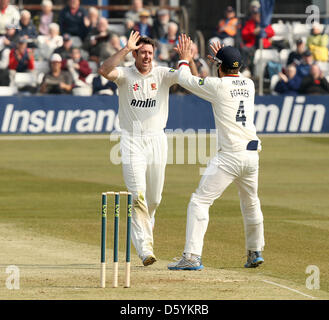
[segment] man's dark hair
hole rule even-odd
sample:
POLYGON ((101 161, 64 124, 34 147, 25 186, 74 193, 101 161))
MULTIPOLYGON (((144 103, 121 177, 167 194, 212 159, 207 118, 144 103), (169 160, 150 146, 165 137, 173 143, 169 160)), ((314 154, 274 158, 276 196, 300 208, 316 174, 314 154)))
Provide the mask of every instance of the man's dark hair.
POLYGON ((238 73, 240 69, 240 66, 239 68, 235 68, 231 69, 232 68, 227 68, 225 65, 221 64, 221 71, 226 74, 238 74, 238 73))
MULTIPOLYGON (((142 43, 144 44, 148 44, 152 45, 153 49, 155 48, 155 41, 152 39, 148 37, 140 37, 140 39, 138 40, 136 44, 137 46, 142 43)), ((136 54, 137 52, 139 50, 136 50, 136 54)))

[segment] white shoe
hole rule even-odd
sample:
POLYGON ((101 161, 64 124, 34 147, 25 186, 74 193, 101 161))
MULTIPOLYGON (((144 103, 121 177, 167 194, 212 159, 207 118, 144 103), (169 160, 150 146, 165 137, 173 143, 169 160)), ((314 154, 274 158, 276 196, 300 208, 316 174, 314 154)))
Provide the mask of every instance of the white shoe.
POLYGON ((198 256, 192 257, 188 259, 186 256, 186 254, 183 254, 182 259, 181 257, 178 261, 168 264, 168 269, 171 270, 201 270, 205 267, 202 264, 201 260, 201 256, 198 256))

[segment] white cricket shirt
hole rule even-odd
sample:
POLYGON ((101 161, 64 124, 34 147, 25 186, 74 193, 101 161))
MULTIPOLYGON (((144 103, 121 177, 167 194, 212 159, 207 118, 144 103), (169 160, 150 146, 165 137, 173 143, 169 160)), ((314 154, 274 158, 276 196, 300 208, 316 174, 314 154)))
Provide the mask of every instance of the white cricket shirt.
POLYGON ((261 150, 260 141, 256 134, 256 129, 254 123, 254 107, 255 89, 253 81, 240 75, 233 75, 220 78, 207 77, 205 79, 193 76, 192 75, 188 66, 182 65, 179 69, 178 73, 179 77, 178 82, 181 86, 185 88, 201 98, 209 101, 212 105, 217 133, 218 145, 218 150, 225 151, 240 151, 245 150, 248 143, 252 140, 258 140, 258 150, 261 150))
POLYGON ((136 133, 146 134, 161 131, 166 127, 168 117, 169 89, 173 84, 177 83, 178 78, 178 74, 177 70, 159 66, 154 68, 146 75, 142 75, 134 65, 127 67, 117 67, 118 73, 118 77, 114 82, 117 84, 119 92, 119 123, 122 130, 136 133))

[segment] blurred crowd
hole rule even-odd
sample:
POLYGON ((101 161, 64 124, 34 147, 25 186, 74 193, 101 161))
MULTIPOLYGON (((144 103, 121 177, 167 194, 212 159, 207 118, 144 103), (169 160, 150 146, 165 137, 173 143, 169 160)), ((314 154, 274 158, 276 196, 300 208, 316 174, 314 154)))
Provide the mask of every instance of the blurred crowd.
POLYGON ((209 41, 220 41, 225 45, 230 45, 239 48, 243 57, 244 65, 241 71, 245 76, 255 78, 257 74, 256 69, 260 67, 255 62, 255 55, 260 47, 272 53, 274 57, 266 58, 264 70, 262 69, 264 79, 272 82, 272 93, 277 94, 329 94, 329 88, 328 80, 329 74, 328 51, 328 35, 325 30, 321 30, 319 23, 314 22, 309 33, 305 38, 299 38, 292 44, 287 41, 287 37, 275 37, 276 34, 271 24, 266 27, 265 30, 261 30, 260 25, 261 19, 260 4, 258 0, 249 2, 249 13, 246 18, 241 20, 236 17, 236 13, 233 7, 229 6, 225 12, 225 17, 219 20, 213 36, 209 41), (289 53, 287 59, 276 59, 272 51, 267 50, 273 50, 279 57, 282 50, 289 53))
MULTIPOLYGON (((7 0, 0 0, 0 86, 10 86, 19 85, 19 91, 28 94, 64 94, 73 93, 86 95, 95 94, 114 94, 117 86, 97 74, 97 69, 103 61, 124 47, 131 31, 138 30, 142 36, 149 36, 156 40, 155 64, 171 67, 175 67, 179 57, 174 50, 179 32, 179 22, 167 9, 161 9, 154 13, 144 8, 142 0, 131 0, 131 9, 125 13, 124 34, 118 34, 112 31, 107 18, 101 16, 100 12, 92 6, 87 10, 80 5, 80 0, 68 0, 67 5, 59 12, 53 11, 53 4, 51 0, 43 0, 41 4, 41 12, 32 16, 30 12, 26 10, 20 11, 7 0), (22 73, 31 75, 30 82, 28 77, 22 77, 22 73), (27 82, 22 86, 19 81, 24 78, 27 82), (31 85, 35 79, 37 85, 31 85)), ((194 48, 196 60, 201 69, 208 65, 198 57, 198 47, 194 48)), ((134 60, 130 53, 122 64, 126 66, 132 64, 134 60)))
MULTIPOLYGON (((33 15, 27 10, 20 11, 7 0, 0 0, 0 86, 18 86, 19 91, 28 94, 75 94, 80 95, 103 94, 116 94, 116 85, 97 74, 97 69, 103 61, 124 47, 131 31, 138 30, 142 36, 149 36, 156 40, 155 64, 176 68, 178 57, 174 49, 180 32, 179 19, 174 13, 164 9, 150 11, 144 8, 142 0, 131 0, 131 10, 124 13, 124 33, 115 33, 106 18, 95 8, 91 7, 87 10, 80 5, 80 0, 68 0, 67 5, 60 11, 54 11, 52 0, 43 0, 41 4, 42 11, 33 15), (21 75, 31 75, 30 79, 21 75)), ((317 62, 328 62, 328 35, 320 31, 317 25, 313 25, 312 31, 306 40, 298 39, 292 48, 290 44, 275 37, 275 32, 270 24, 264 31, 260 27, 260 1, 251 1, 248 14, 245 19, 238 19, 232 6, 227 7, 223 17, 219 17, 218 23, 210 39, 206 39, 207 44, 216 41, 239 48, 243 56, 244 66, 241 70, 242 74, 248 77, 255 78, 255 67, 254 58, 262 36, 262 45, 264 49, 274 49, 279 52, 287 48, 291 49, 287 61, 283 63, 269 62, 265 69, 265 77, 271 79, 274 74, 277 80, 273 89, 277 94, 321 94, 329 92, 329 86, 323 71, 317 62)), ((196 43, 193 48, 195 62, 200 76, 205 77, 211 75, 211 66, 205 57, 200 56, 196 43)), ((133 64, 133 58, 130 53, 122 64, 126 66, 133 64)))

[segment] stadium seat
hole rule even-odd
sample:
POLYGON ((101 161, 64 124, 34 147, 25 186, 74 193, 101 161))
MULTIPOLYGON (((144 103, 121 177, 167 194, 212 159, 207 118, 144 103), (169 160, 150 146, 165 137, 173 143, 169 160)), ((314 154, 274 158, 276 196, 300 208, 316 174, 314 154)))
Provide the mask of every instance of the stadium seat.
POLYGON ((296 40, 300 38, 304 40, 302 41, 306 42, 307 37, 310 35, 310 30, 308 25, 297 22, 298 23, 293 23, 292 28, 293 41, 295 42, 296 40))
POLYGON ((274 89, 276 85, 280 79, 279 75, 277 74, 276 74, 272 76, 270 84, 270 91, 272 95, 278 95, 278 94, 274 89))
POLYGON ((291 51, 290 49, 282 49, 280 52, 280 61, 282 65, 282 66, 286 66, 289 55, 291 51))
POLYGON ((327 76, 329 75, 329 62, 319 62, 321 61, 317 62, 317 63, 322 71, 323 71, 324 75, 327 76))
POLYGON ((82 39, 81 41, 80 37, 76 36, 71 36, 72 44, 73 47, 76 47, 81 48, 82 44, 82 39))
POLYGON ((91 68, 92 72, 93 73, 97 73, 98 67, 96 62, 94 61, 88 61, 89 67, 91 68))
POLYGON ((109 21, 109 28, 108 26, 109 31, 118 35, 121 36, 125 35, 126 30, 125 27, 124 23, 113 23, 111 18, 109 21))
POLYGON ((263 49, 261 55, 261 49, 257 49, 255 53, 254 58, 253 65, 254 63, 254 76, 259 77, 261 73, 263 73, 265 68, 267 64, 267 62, 271 61, 280 63, 280 57, 279 52, 275 49, 263 49))
POLYGON ((91 88, 87 86, 85 87, 79 87, 73 88, 72 93, 75 96, 91 96, 92 94, 92 88, 91 88))
POLYGON ((17 93, 17 89, 16 87, 6 86, 0 86, 0 96, 11 96, 17 93))
POLYGON ((98 76, 98 74, 96 73, 92 73, 88 75, 85 80, 87 84, 91 86, 94 78, 98 76))
POLYGON ((25 86, 30 86, 35 87, 37 83, 36 79, 36 75, 34 73, 26 72, 16 72, 14 76, 14 84, 16 87, 21 88, 25 86))
POLYGON ((50 68, 49 66, 49 62, 47 61, 39 60, 41 61, 35 61, 35 70, 39 73, 45 73, 49 72, 50 68))
POLYGON ((273 28, 275 34, 272 38, 273 41, 286 40, 290 41, 290 26, 281 22, 282 23, 276 23, 272 24, 272 28, 273 28))

